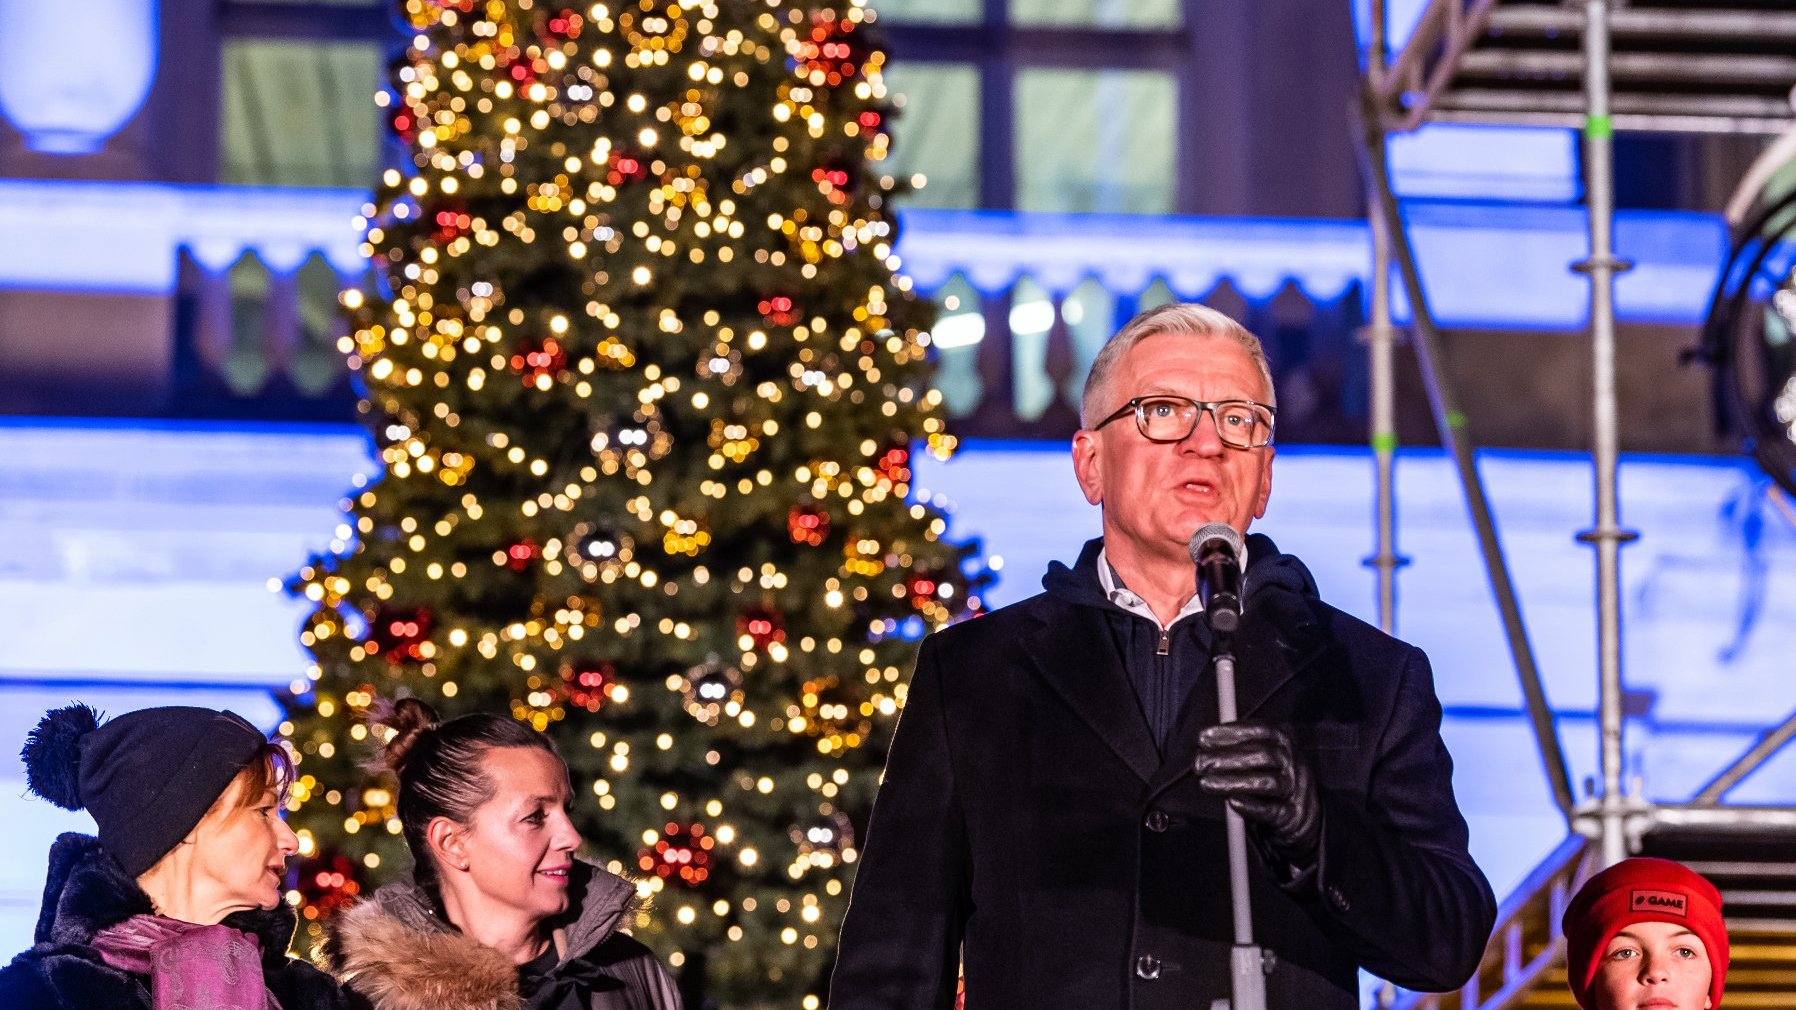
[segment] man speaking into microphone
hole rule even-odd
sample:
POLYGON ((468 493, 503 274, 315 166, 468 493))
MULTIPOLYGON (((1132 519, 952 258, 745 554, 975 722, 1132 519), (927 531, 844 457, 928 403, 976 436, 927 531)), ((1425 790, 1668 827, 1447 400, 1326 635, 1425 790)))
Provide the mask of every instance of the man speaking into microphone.
POLYGON ((1087 543, 1073 567, 1051 565, 1041 595, 933 635, 923 643, 871 818, 832 981, 829 1010, 949 1010, 964 974, 966 1010, 1209 1010, 1231 997, 1232 922, 1225 803, 1246 821, 1254 942, 1264 949, 1266 1006, 1279 1010, 1355 1008, 1360 967, 1413 990, 1452 990, 1474 972, 1495 919, 1491 888, 1469 856, 1426 656, 1323 602, 1305 566, 1258 533, 1245 539, 1238 625, 1231 636, 1239 722, 1220 725, 1212 648, 1191 540, 1203 525, 1222 522, 1242 534, 1263 514, 1271 489, 1275 400, 1260 341, 1229 318, 1199 305, 1170 304, 1139 314, 1102 348, 1086 381, 1072 467, 1087 500, 1101 508, 1102 537, 1087 543))

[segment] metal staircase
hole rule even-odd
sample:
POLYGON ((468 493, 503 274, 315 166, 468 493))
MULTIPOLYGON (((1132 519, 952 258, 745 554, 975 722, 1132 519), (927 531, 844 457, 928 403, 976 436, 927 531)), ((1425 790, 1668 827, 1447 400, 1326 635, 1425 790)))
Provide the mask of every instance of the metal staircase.
MULTIPOLYGON (((1786 0, 1648 0, 1615 5, 1610 17, 1613 126, 1618 130, 1680 132, 1778 133, 1796 126, 1791 94, 1796 87, 1796 9, 1786 0)), ((1462 0, 1430 5, 1413 38, 1374 86, 1390 130, 1410 130, 1428 120, 1581 127, 1587 106, 1582 89, 1584 17, 1582 7, 1545 0, 1462 0)))
POLYGON ((1709 833, 1662 829, 1644 838, 1641 854, 1679 860, 1710 879, 1722 892, 1733 960, 1724 1005, 1730 1008, 1796 1008, 1796 835, 1787 830, 1746 832, 1722 840, 1709 833))
MULTIPOLYGON (((1796 1008, 1796 838, 1787 829, 1719 837, 1703 832, 1665 830, 1644 838, 1640 854, 1676 859, 1709 878, 1722 891, 1732 957, 1724 1003, 1731 1010, 1796 1008)), ((1437 995, 1401 993, 1389 1004, 1396 1010, 1502 1010, 1575 1007, 1566 979, 1560 920, 1572 893, 1600 865, 1597 849, 1581 836, 1573 836, 1552 853, 1500 908, 1495 933, 1475 978, 1458 992, 1437 995)))
MULTIPOLYGON (((1372 445, 1377 466, 1377 568, 1380 624, 1392 631, 1398 554, 1391 513, 1394 433, 1391 295, 1393 265, 1411 309, 1410 335, 1442 444, 1457 464, 1549 785, 1567 823, 1568 837, 1501 906, 1496 930, 1477 973, 1461 991, 1437 996, 1385 990, 1379 1004, 1409 1010, 1499 1010, 1516 1007, 1572 1007, 1559 924, 1569 898, 1588 875, 1630 853, 1677 858, 1714 881, 1722 892, 1733 952, 1726 1006, 1796 1008, 1796 809, 1726 805, 1726 794, 1796 736, 1796 714, 1784 719, 1684 804, 1649 804, 1622 788, 1619 548, 1634 536, 1619 525, 1616 474, 1614 277, 1629 267, 1613 251, 1612 137, 1616 131, 1777 134, 1796 131, 1796 0, 1431 0, 1402 51, 1389 53, 1384 0, 1372 0, 1372 35, 1361 106, 1374 243, 1370 326, 1372 445), (1574 127, 1582 132, 1590 242, 1588 258, 1574 268, 1590 276, 1596 519, 1580 538, 1597 548, 1598 652, 1602 777, 1596 796, 1577 802, 1477 468, 1464 414, 1444 369, 1442 331, 1433 319, 1386 158, 1386 138, 1436 121, 1574 127)), ((1796 149, 1788 138, 1775 150, 1796 149)))

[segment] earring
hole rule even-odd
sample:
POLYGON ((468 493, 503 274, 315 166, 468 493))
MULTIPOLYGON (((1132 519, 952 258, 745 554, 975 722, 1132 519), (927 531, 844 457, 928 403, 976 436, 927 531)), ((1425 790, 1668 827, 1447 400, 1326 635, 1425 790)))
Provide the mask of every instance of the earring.
POLYGON ((469 865, 466 861, 459 863, 459 870, 465 871, 469 869, 469 865))

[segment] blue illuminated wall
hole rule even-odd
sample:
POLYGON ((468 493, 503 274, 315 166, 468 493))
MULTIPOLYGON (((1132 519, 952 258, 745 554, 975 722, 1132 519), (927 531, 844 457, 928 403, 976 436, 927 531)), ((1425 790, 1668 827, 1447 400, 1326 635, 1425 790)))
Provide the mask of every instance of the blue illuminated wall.
MULTIPOLYGON (((278 718, 267 691, 291 681, 303 668, 295 634, 302 610, 269 585, 340 535, 337 500, 370 465, 363 436, 346 428, 58 425, 0 422, 0 750, 12 753, 42 710, 78 697, 115 712, 174 701, 232 707, 267 726, 278 718)), ((1681 799, 1796 705, 1796 539, 1787 502, 1772 498, 1751 465, 1730 458, 1629 458, 1622 470, 1623 519, 1644 538, 1624 552, 1627 673, 1631 687, 1652 693, 1651 710, 1630 726, 1629 761, 1652 798, 1681 799)), ((1401 573, 1400 631, 1433 657, 1460 799, 1472 825, 1474 851, 1501 894, 1562 837, 1520 708, 1519 694, 1451 467, 1438 453, 1402 455, 1399 465, 1401 548, 1414 562, 1401 573)), ((1489 453, 1481 463, 1577 781, 1595 769, 1592 560, 1572 536, 1589 523, 1589 464, 1571 455, 1489 453)), ((979 536, 1002 561, 1003 579, 990 595, 1000 605, 1032 594, 1049 559, 1071 559, 1098 521, 1077 491, 1063 447, 977 443, 947 465, 919 461, 917 486, 952 503, 954 534, 979 536)), ((1373 582, 1359 560, 1370 553, 1371 466, 1359 450, 1279 449, 1271 508, 1257 527, 1308 561, 1328 599, 1370 618, 1373 582)), ((55 831, 83 828, 86 819, 25 797, 21 768, 7 760, 0 769, 0 951, 24 947, 41 892, 44 853, 55 831)), ((1738 801, 1796 801, 1796 755, 1784 755, 1735 792, 1738 801)))

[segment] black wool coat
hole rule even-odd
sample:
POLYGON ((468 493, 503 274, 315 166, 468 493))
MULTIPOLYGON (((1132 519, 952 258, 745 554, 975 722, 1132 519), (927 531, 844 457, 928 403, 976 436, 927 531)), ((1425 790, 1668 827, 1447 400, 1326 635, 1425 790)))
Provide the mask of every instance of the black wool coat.
MULTIPOLYGON (((43 905, 36 927, 35 944, 0 971, 0 1006, 8 1010, 151 1010, 152 1000, 147 978, 107 965, 90 943, 97 933, 132 916, 152 913, 150 898, 92 836, 66 832, 51 847, 43 905)), ((284 1010, 347 1010, 347 1001, 331 977, 307 962, 286 955, 297 922, 292 909, 284 903, 273 909, 232 913, 223 923, 256 936, 261 942, 263 979, 284 1010)))
MULTIPOLYGON (((1192 769, 1200 731, 1219 720, 1207 628, 1194 638, 1203 670, 1161 752, 1148 728, 1112 632, 1095 568, 1101 541, 1093 540, 1072 571, 1056 565, 1047 579, 1050 592, 934 634, 923 644, 869 826, 831 986, 830 1010, 947 1010, 964 961, 967 1010, 1192 1010, 1230 996, 1231 911, 1223 804, 1200 791, 1192 769)), ((1438 732, 1441 713, 1424 653, 1321 602, 1302 564, 1257 534, 1249 539, 1244 618, 1235 642, 1240 717, 1283 726, 1313 770, 1325 811, 1317 865, 1273 870, 1255 851, 1251 881, 1256 940, 1273 954, 1266 993, 1272 1010, 1354 1010, 1360 966, 1412 990, 1447 990, 1461 985, 1475 969, 1493 926, 1495 905, 1488 883, 1468 855, 1466 827, 1452 793, 1450 759, 1438 732)))

